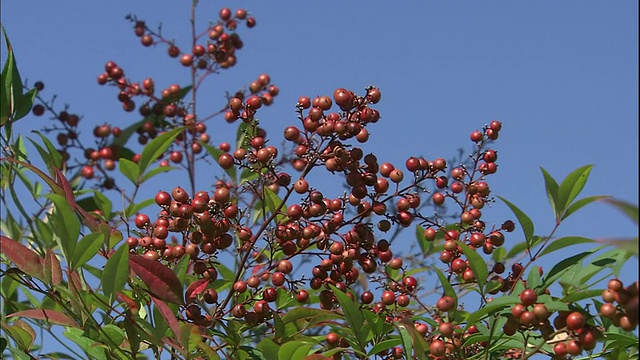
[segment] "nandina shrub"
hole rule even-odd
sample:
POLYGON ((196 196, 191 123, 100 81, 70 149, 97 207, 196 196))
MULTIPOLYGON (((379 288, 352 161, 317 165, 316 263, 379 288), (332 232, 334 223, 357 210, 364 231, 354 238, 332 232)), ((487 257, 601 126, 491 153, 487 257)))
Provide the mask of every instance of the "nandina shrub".
POLYGON ((126 113, 136 111, 142 119, 123 129, 107 123, 94 124, 43 97, 44 82, 24 91, 11 47, 2 75, 2 170, 3 186, 2 252, 2 352, 23 359, 41 347, 39 356, 106 359, 157 358, 386 358, 428 358, 435 359, 559 357, 584 355, 609 357, 637 356, 638 282, 623 285, 616 274, 631 254, 623 248, 592 247, 546 269, 536 266, 544 256, 577 243, 595 243, 592 239, 576 236, 557 238, 553 235, 567 217, 593 201, 609 201, 637 219, 637 207, 602 196, 578 199, 592 166, 578 168, 559 183, 543 169, 542 173, 556 224, 547 235, 535 235, 533 221, 517 206, 493 194, 489 181, 496 174, 501 121, 493 120, 470 132, 470 157, 457 162, 409 156, 404 163, 383 162, 384 153, 365 153, 358 145, 369 141, 369 129, 383 119, 375 105, 382 100, 381 89, 371 85, 360 91, 340 87, 331 94, 314 97, 301 96, 295 105, 297 118, 283 126, 282 134, 267 134, 257 118, 280 92, 268 74, 261 74, 242 91, 230 91, 223 110, 212 114, 195 113, 201 81, 235 65, 244 45, 239 25, 254 28, 256 21, 245 9, 221 9, 218 20, 195 32, 194 46, 182 47, 134 16, 128 17, 142 46, 161 48, 192 74, 185 85, 172 84, 160 90, 152 77, 134 82, 115 61, 107 61, 96 82, 112 88, 126 113), (30 112, 35 116, 49 115, 57 124, 44 129, 49 135, 31 140, 44 165, 36 167, 27 154, 23 135, 12 133, 12 124, 30 112), (163 173, 184 179, 184 185, 160 190, 150 199, 138 199, 140 190, 152 186, 151 180, 163 173), (503 218, 496 227, 484 222, 497 198, 508 205, 518 222, 503 218), (236 139, 214 139, 206 124, 221 118, 238 129, 236 139), (66 347, 67 355, 42 340, 35 328, 48 333, 66 347), (417 254, 403 253, 398 233, 413 240, 417 254), (217 172, 212 187, 197 187, 199 174, 217 172), (28 207, 14 184, 20 181, 34 200, 28 207), (345 185, 341 189, 318 179, 320 173, 345 185), (82 125, 92 129, 93 140, 79 136, 82 125), (438 278, 435 289, 427 278, 438 278))

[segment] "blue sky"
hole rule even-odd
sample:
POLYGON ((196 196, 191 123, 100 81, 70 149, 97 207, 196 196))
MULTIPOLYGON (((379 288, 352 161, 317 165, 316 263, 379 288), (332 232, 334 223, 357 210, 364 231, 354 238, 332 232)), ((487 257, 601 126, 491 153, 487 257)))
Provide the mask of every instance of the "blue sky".
MULTIPOLYGON (((546 235, 554 223, 544 190, 540 165, 560 180, 579 165, 595 164, 583 195, 607 195, 638 204, 638 1, 572 1, 521 2, 341 1, 275 3, 271 2, 200 2, 198 21, 202 26, 217 17, 219 6, 246 7, 258 21, 254 30, 239 26, 245 46, 238 54, 238 66, 214 78, 202 92, 201 108, 219 109, 224 101, 224 90, 232 91, 254 80, 261 73, 268 73, 281 90, 273 106, 260 113, 261 123, 279 144, 282 128, 298 122, 292 109, 298 97, 330 94, 339 86, 360 92, 371 83, 382 89, 382 101, 377 106, 383 119, 370 129, 371 139, 362 149, 381 153, 380 159, 400 164, 411 155, 450 158, 459 148, 470 149, 469 133, 496 118, 503 122, 503 131, 494 147, 499 152, 499 171, 489 179, 494 193, 505 197, 525 211, 538 227, 536 233, 546 235)), ((187 45, 189 7, 187 2, 147 1, 84 2, 3 1, 1 18, 14 46, 21 74, 31 81, 43 80, 47 86, 43 96, 58 95, 58 104, 70 103, 72 111, 85 115, 85 134, 91 130, 87 123, 110 122, 124 127, 139 119, 122 111, 113 89, 97 86, 96 79, 108 59, 116 61, 130 78, 141 80, 152 74, 158 87, 187 81, 187 71, 167 56, 165 48, 143 48, 124 17, 131 12, 151 25, 163 22, 163 35, 187 45)), ((613 208, 595 203, 568 219, 558 234, 594 237, 637 235, 637 227, 613 208)), ((208 124, 215 143, 232 140, 233 127, 222 121, 208 124)), ((500 223, 513 215, 499 201, 486 211, 488 222, 500 223)), ((23 130, 41 128, 45 119, 30 117, 20 124, 23 130)), ((179 183, 173 176, 158 183, 158 188, 170 189, 179 183)), ((542 265, 548 267, 568 255, 559 252, 556 258, 550 255, 542 265)), ((624 276, 637 281, 637 258, 624 276)), ((519 229, 506 241, 521 241, 519 229)), ((211 184, 209 180, 201 182, 201 188, 211 184)))

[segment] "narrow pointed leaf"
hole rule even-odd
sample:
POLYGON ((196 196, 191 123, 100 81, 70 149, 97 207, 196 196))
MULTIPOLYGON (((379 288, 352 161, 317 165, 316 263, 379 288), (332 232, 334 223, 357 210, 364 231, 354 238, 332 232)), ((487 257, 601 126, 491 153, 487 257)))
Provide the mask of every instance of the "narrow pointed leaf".
POLYGON ((168 166, 160 166, 158 167, 150 170, 144 175, 140 181, 140 183, 144 183, 145 182, 151 178, 162 173, 164 173, 177 169, 176 167, 168 166))
POLYGON ((530 218, 522 211, 516 206, 507 200, 502 197, 498 196, 512 211, 515 215, 519 223, 522 228, 524 235, 526 241, 529 242, 533 235, 534 231, 534 225, 530 218))
POLYGON ((19 311, 11 314, 7 315, 7 317, 14 317, 27 318, 45 321, 49 323, 54 324, 65 326, 78 327, 75 321, 65 314, 60 312, 56 310, 46 309, 30 309, 28 310, 19 311))
POLYGON ((512 305, 520 302, 519 296, 514 295, 509 295, 496 298, 474 312, 470 313, 469 317, 466 320, 466 329, 473 325, 474 325, 487 316, 495 313, 512 306, 512 305))
POLYGON ((162 134, 158 136, 147 144, 144 148, 142 152, 141 157, 139 164, 139 174, 144 174, 149 165, 154 161, 162 154, 167 150, 173 141, 185 128, 180 127, 169 131, 162 134))
POLYGON ((593 165, 585 165, 571 172, 562 182, 558 190, 558 213, 564 213, 567 208, 582 190, 585 185, 593 165))
POLYGON ((577 266, 581 267, 580 261, 595 252, 598 249, 594 249, 589 251, 583 252, 572 256, 561 261, 554 266, 552 268, 543 279, 543 284, 542 288, 547 288, 563 275, 563 274, 572 269, 572 267, 577 266))
MULTIPOLYGON (((212 157, 215 162, 217 163, 219 158, 222 153, 223 155, 223 151, 215 147, 205 143, 202 143, 203 146, 212 157)), ((235 182, 237 178, 236 177, 237 171, 235 166, 230 167, 232 168, 227 169, 223 169, 227 174, 229 176, 231 180, 235 182)))
POLYGON ((107 261, 101 276, 101 281, 104 294, 108 298, 110 303, 114 301, 118 292, 122 290, 128 278, 129 272, 128 260, 129 256, 128 247, 126 244, 116 250, 107 261))
POLYGON ((170 309, 168 305, 161 300, 156 298, 152 296, 152 300, 162 316, 164 318, 172 332, 173 332, 177 339, 179 344, 183 344, 183 338, 181 329, 175 313, 170 309))
POLYGON ((561 249, 574 245, 594 242, 594 240, 588 238, 577 236, 568 236, 566 237, 562 237, 557 239, 551 240, 547 246, 539 255, 542 256, 561 249))
POLYGON ((184 304, 182 289, 182 284, 172 270, 159 262, 147 259, 139 255, 130 255, 129 264, 131 268, 141 279, 145 283, 152 294, 162 300, 176 304, 184 304))
POLYGON ((43 268, 44 259, 39 256, 36 252, 23 245, 22 244, 7 237, 0 235, 0 252, 5 255, 8 259, 16 265, 16 267, 25 273, 38 279, 43 280, 45 276, 43 268))
POLYGON ((436 273, 440 281, 443 288, 444 295, 450 296, 451 297, 455 299, 455 306, 457 309, 458 301, 457 294, 455 290, 452 286, 449 281, 445 276, 437 267, 433 267, 433 269, 436 273))
POLYGON ((105 238, 105 234, 96 232, 95 233, 91 233, 83 237, 78 243, 75 248, 73 256, 70 262, 71 268, 75 270, 83 265, 95 256, 104 242, 105 238))
POLYGON ((28 114, 31 110, 33 106, 38 90, 35 88, 31 88, 27 93, 23 94, 16 99, 15 104, 15 119, 17 120, 22 118, 28 114))
POLYGON ((140 169, 138 165, 134 162, 124 158, 119 159, 119 169, 122 174, 134 184, 138 184, 137 183, 140 173, 140 169))
POLYGON ((541 171, 542 171, 545 183, 546 192, 556 220, 560 218, 560 215, 558 211, 558 192, 559 186, 555 180, 544 168, 540 167, 541 171))
POLYGON ((483 258, 473 249, 468 246, 462 242, 456 241, 460 247, 465 256, 469 262, 469 266, 475 275, 476 281, 480 286, 479 289, 482 290, 485 282, 488 275, 488 270, 487 265, 483 258))
POLYGON ((361 342, 363 337, 359 334, 363 332, 363 317, 361 311, 355 303, 343 292, 335 287, 336 286, 331 285, 331 288, 338 301, 343 312, 348 325, 356 336, 359 342, 359 345, 364 348, 365 344, 361 342))
POLYGON ((566 208, 566 209, 562 215, 561 220, 565 219, 572 214, 583 207, 595 201, 600 200, 611 198, 608 196, 593 196, 589 197, 583 198, 574 202, 566 208))
POLYGON ((55 253, 51 249, 47 249, 43 265, 45 276, 45 282, 50 283, 55 286, 59 285, 62 281, 62 271, 60 263, 55 253))
POLYGON ((194 282, 189 285, 185 292, 185 298, 187 299, 187 303, 193 297, 197 297, 197 295, 201 294, 207 287, 209 283, 209 280, 204 278, 198 280, 194 282))

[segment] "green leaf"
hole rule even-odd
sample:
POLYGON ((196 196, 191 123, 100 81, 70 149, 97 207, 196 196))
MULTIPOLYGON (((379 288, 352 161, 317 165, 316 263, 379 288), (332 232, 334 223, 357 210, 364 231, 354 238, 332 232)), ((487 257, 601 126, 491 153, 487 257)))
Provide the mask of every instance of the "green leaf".
POLYGON ((54 229, 60 246, 63 251, 65 258, 72 258, 75 251, 75 247, 79 237, 81 225, 79 220, 64 196, 56 194, 48 194, 47 197, 53 201, 54 205, 54 211, 49 216, 51 224, 54 229))
POLYGON ((80 347, 86 352, 87 352, 90 358, 100 360, 107 360, 106 352, 104 348, 98 345, 96 341, 90 338, 85 336, 82 330, 77 328, 68 328, 64 333, 64 335, 75 343, 80 347))
MULTIPOLYGON (((264 202, 266 209, 267 213, 273 213, 279 210, 279 209, 283 203, 282 199, 273 191, 267 187, 263 188, 265 200, 264 202)), ((285 216, 281 214, 277 214, 275 218, 278 223, 282 221, 285 216)))
POLYGON ((561 220, 563 220, 581 208, 595 201, 610 198, 609 196, 593 196, 581 199, 574 202, 569 206, 567 208, 562 216, 561 220))
POLYGON ((139 164, 139 173, 144 174, 149 165, 168 149, 171 144, 178 135, 179 134, 184 131, 184 127, 179 127, 161 134, 147 144, 144 148, 142 152, 141 157, 139 164))
POLYGON ((168 172, 177 169, 176 167, 166 166, 160 166, 158 167, 153 169, 149 171, 144 175, 140 181, 140 183, 144 183, 145 182, 151 178, 159 174, 168 172))
POLYGON ((172 94, 161 99, 161 102, 166 104, 178 101, 184 98, 188 93, 191 89, 192 87, 193 86, 189 85, 188 86, 181 88, 176 94, 172 94))
POLYGON ((397 337, 396 337, 384 340, 377 343, 371 348, 367 354, 369 356, 374 356, 380 352, 384 350, 386 350, 391 349, 391 348, 401 344, 402 340, 397 337))
MULTIPOLYGON (((223 152, 223 151, 213 146, 206 143, 202 143, 203 146, 212 157, 215 162, 218 163, 218 159, 223 152)), ((235 166, 230 167, 232 168, 227 169, 223 169, 227 174, 233 182, 235 182, 237 178, 236 177, 237 171, 235 166)))
POLYGON ((457 308, 458 302, 457 294, 455 290, 452 286, 449 281, 445 276, 437 267, 433 267, 433 269, 436 273, 442 285, 444 294, 445 295, 449 296, 455 299, 455 307, 453 308, 457 308))
POLYGON ((19 96, 16 100, 15 107, 16 105, 15 120, 20 119, 26 116, 31 110, 35 101, 38 92, 36 88, 32 88, 26 93, 19 96))
POLYGON ((543 256, 555 251, 574 245, 586 243, 591 243, 595 240, 591 239, 578 236, 566 236, 568 237, 563 237, 550 241, 546 247, 542 250, 539 256, 543 256))
POLYGON ((525 238, 528 244, 534 233, 534 225, 530 218, 516 206, 507 200, 502 197, 498 196, 503 202, 505 202, 515 215, 522 228, 525 238))
POLYGON ((361 311, 355 303, 343 292, 331 284, 330 286, 340 305, 350 329, 356 336, 358 343, 361 347, 361 351, 366 345, 365 340, 367 335, 363 328, 364 320, 361 311))
POLYGON ((105 233, 95 232, 87 235, 82 238, 78 243, 75 248, 73 256, 70 262, 70 266, 74 271, 80 267, 95 256, 104 242, 105 240, 105 233))
POLYGON ((32 143, 40 155, 50 172, 54 168, 61 168, 62 164, 62 156, 49 140, 41 134, 35 131, 33 132, 39 135, 43 143, 45 144, 46 150, 33 140, 29 138, 28 140, 32 143))
POLYGON ((545 183, 546 192, 556 220, 560 218, 560 214, 558 211, 558 192, 559 186, 555 180, 544 168, 540 167, 544 177, 545 183))
POLYGON ((633 238, 611 238, 595 239, 596 242, 604 244, 608 246, 613 246, 621 250, 630 255, 638 257, 639 246, 638 237, 633 238))
POLYGON ((468 329, 472 325, 483 319, 487 316, 495 313, 512 305, 520 302, 519 296, 513 295, 507 295, 495 299, 489 302, 480 308, 476 311, 470 314, 469 318, 467 320, 465 329, 468 329))
POLYGON ((597 249, 592 250, 583 252, 572 256, 561 261, 554 266, 544 278, 542 288, 547 288, 563 275, 566 272, 570 270, 574 267, 581 267, 580 261, 595 252, 597 249))
POLYGON ((566 209, 582 190, 585 185, 593 165, 585 165, 571 172, 562 182, 558 190, 558 213, 564 214, 566 209))
POLYGON ((473 272, 479 285, 480 292, 482 290, 484 285, 486 281, 488 274, 488 270, 486 262, 484 260, 476 251, 460 241, 456 241, 462 251, 469 262, 469 266, 473 272))
POLYGON ((305 358, 308 354, 313 344, 306 341, 291 341, 282 345, 278 351, 278 360, 301 360, 305 358))
POLYGON ((119 162, 119 169, 121 173, 135 185, 137 185, 138 179, 140 175, 140 169, 138 165, 134 162, 125 158, 121 158, 118 162, 119 162))
POLYGON ((411 354, 413 349, 413 343, 411 335, 408 330, 405 324, 401 323, 396 323, 396 328, 398 329, 403 347, 406 354, 411 354))
POLYGON ((129 272, 129 258, 128 247, 126 244, 121 246, 111 255, 107 261, 101 277, 102 288, 105 296, 109 298, 110 305, 115 300, 117 292, 122 290, 128 278, 129 272))
POLYGON ((258 343, 257 347, 263 354, 267 359, 277 359, 278 357, 278 352, 280 348, 280 346, 278 345, 269 338, 265 337, 258 343))
POLYGON ((527 278, 527 287, 532 289, 536 289, 541 283, 541 278, 540 273, 537 266, 533 266, 529 271, 527 278))

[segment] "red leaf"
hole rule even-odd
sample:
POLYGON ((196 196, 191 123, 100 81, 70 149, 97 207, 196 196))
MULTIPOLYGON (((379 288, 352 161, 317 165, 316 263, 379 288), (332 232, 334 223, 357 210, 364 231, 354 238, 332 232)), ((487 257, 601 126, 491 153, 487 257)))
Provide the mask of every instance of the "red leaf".
POLYGON ((182 285, 180 281, 171 269, 154 260, 147 259, 139 255, 131 255, 129 261, 130 267, 142 280, 148 287, 150 292, 160 299, 169 302, 176 304, 184 304, 182 289, 182 285))
POLYGON ((50 323, 65 326, 69 326, 78 327, 74 320, 73 320, 68 316, 58 311, 49 309, 31 309, 27 310, 20 311, 7 315, 7 317, 22 317, 46 321, 50 323))
POLYGON ((51 282, 54 286, 59 285, 62 281, 62 272, 60 263, 57 257, 54 252, 50 249, 48 249, 45 257, 43 267, 45 274, 46 280, 51 282))
POLYGON ((0 251, 23 272, 38 279, 42 280, 46 277, 44 275, 43 264, 44 260, 34 251, 18 242, 11 239, 5 236, 0 235, 0 251))
POLYGON ((179 344, 182 344, 182 335, 180 327, 175 315, 173 311, 169 307, 169 306, 160 300, 152 296, 152 298, 157 308, 165 319, 170 328, 175 335, 177 339, 179 344))
POLYGON ((99 225, 102 221, 98 222, 97 220, 81 207, 76 203, 74 193, 72 187, 69 182, 61 171, 57 168, 52 168, 56 176, 55 182, 60 186, 67 201, 71 207, 75 209, 77 213, 81 216, 85 224, 94 232, 99 231, 99 225))
POLYGON ((132 299, 126 295, 119 292, 117 293, 117 297, 121 299, 126 304, 129 309, 135 312, 139 311, 139 307, 137 303, 132 299))
POLYGON ((189 303, 192 297, 196 298, 195 297, 204 291, 209 283, 209 279, 201 279, 194 282, 190 285, 189 286, 185 292, 185 297, 189 303))

